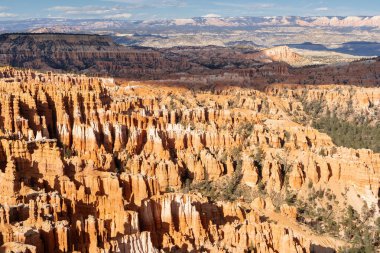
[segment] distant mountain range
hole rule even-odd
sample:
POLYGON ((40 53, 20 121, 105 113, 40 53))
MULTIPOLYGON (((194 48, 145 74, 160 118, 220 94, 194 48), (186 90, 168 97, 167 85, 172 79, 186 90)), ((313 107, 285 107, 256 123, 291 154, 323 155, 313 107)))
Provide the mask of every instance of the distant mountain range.
POLYGON ((120 29, 152 28, 173 27, 226 27, 230 28, 237 27, 243 28, 246 27, 269 26, 289 26, 312 27, 355 27, 380 28, 380 16, 362 16, 334 17, 330 16, 322 17, 308 17, 286 16, 276 16, 272 17, 201 17, 178 19, 156 20, 130 20, 78 19, 36 19, 12 21, 0 21, 0 32, 53 32, 102 31, 111 31, 115 32, 120 29))
POLYGON ((65 19, 38 19, 7 21, 0 21, 0 33, 56 33, 89 34, 111 35, 116 43, 131 46, 138 46, 156 48, 167 48, 179 46, 204 46, 241 47, 255 49, 263 49, 281 45, 287 45, 292 48, 320 51, 343 53, 358 56, 380 56, 380 16, 319 17, 276 16, 278 17, 201 17, 177 19, 155 20, 145 20, 65 19))
POLYGON ((262 26, 316 26, 349 27, 380 27, 380 16, 367 16, 363 17, 359 16, 337 17, 302 17, 292 16, 288 17, 284 16, 275 16, 273 17, 230 17, 226 18, 220 17, 202 17, 187 19, 178 19, 159 21, 146 21, 142 24, 155 25, 178 26, 205 26, 228 27, 262 26))

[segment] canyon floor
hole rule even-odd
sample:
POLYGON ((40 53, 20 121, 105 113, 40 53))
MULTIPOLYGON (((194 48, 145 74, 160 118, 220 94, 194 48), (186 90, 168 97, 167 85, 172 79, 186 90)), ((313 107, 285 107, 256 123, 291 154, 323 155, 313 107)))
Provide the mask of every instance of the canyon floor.
POLYGON ((294 252, 377 252, 380 246, 380 135, 379 131, 380 88, 348 85, 296 85, 276 84, 268 85, 262 90, 217 84, 210 86, 175 85, 175 81, 128 81, 122 78, 114 79, 4 67, 0 69, 0 246, 0 252, 265 252, 277 253, 294 252))

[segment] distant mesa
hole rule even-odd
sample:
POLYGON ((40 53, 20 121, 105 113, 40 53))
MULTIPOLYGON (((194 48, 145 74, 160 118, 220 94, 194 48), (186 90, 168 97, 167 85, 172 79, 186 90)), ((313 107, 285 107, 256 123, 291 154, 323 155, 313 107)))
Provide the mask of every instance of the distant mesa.
POLYGON ((299 65, 306 62, 306 59, 305 59, 300 55, 291 50, 288 46, 278 46, 271 48, 265 49, 257 53, 257 57, 260 59, 268 59, 272 61, 283 62, 285 62, 292 65, 299 65))

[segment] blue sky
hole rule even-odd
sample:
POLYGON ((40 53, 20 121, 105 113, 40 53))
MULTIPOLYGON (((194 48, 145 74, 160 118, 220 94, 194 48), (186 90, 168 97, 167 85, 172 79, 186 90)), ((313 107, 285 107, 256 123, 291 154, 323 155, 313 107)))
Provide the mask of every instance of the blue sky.
POLYGON ((333 16, 337 15, 341 16, 352 15, 380 15, 380 4, 378 0, 322 0, 318 1, 308 0, 262 0, 260 1, 244 0, 135 0, 0 0, 0 20, 20 19, 53 17, 66 18, 99 18, 126 19, 139 20, 143 19, 180 18, 186 18, 204 16, 279 16, 286 15, 309 16, 323 16, 328 15, 333 16))

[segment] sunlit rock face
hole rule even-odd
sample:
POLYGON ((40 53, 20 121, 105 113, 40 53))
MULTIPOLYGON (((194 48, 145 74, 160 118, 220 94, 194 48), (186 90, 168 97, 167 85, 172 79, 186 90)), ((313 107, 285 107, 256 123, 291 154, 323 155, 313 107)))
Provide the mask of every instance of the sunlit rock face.
MULTIPOLYGON (((1 250, 7 252, 268 252, 324 252, 344 246, 347 242, 327 234, 321 235, 306 226, 307 221, 300 220, 298 201, 305 201, 319 190, 334 197, 333 202, 320 197, 316 206, 330 205, 338 221, 350 204, 358 212, 365 206, 373 208, 373 217, 378 217, 380 154, 365 149, 357 150, 335 146, 330 137, 306 125, 296 123, 290 113, 298 106, 297 90, 284 90, 278 87, 262 92, 250 89, 219 87, 211 92, 133 82, 115 81, 107 79, 2 68, 0 72, 0 240, 1 250), (291 193, 297 200, 288 200, 291 193)), ((366 110, 366 103, 378 104, 378 89, 353 88, 357 95, 352 96, 355 111, 366 110), (370 92, 373 96, 367 99, 363 94, 370 92)), ((343 100, 346 93, 327 93, 322 86, 316 88, 306 96, 323 98, 333 109, 336 96, 343 100)), ((300 104, 299 113, 306 113, 300 104)))

